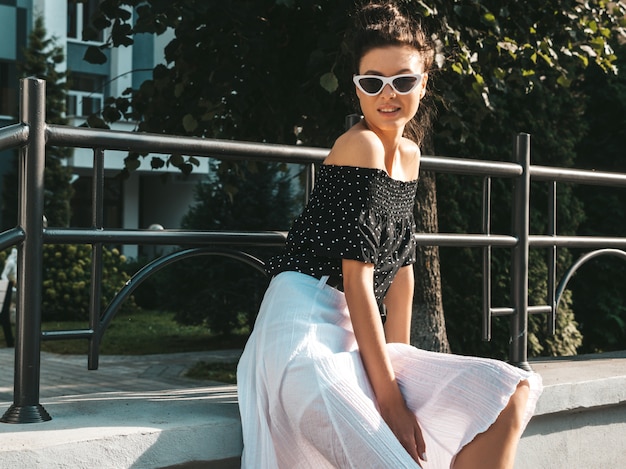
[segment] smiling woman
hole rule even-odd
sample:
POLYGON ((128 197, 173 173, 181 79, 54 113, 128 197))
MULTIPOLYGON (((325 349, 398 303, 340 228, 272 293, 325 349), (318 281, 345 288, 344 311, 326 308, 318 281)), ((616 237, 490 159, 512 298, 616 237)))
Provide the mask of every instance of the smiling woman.
POLYGON ((244 441, 242 468, 310 467, 321 468, 460 468, 481 467, 512 469, 518 440, 531 415, 542 387, 540 377, 498 361, 428 352, 409 346, 416 251, 413 209, 420 163, 419 141, 407 137, 420 134, 425 124, 416 117, 426 90, 435 47, 416 21, 402 14, 391 2, 366 4, 357 11, 352 43, 356 58, 354 84, 364 119, 338 138, 320 169, 309 203, 290 229, 285 251, 268 262, 268 273, 273 276, 238 367, 237 380, 244 441), (406 132, 410 125, 417 125, 418 132, 406 132))

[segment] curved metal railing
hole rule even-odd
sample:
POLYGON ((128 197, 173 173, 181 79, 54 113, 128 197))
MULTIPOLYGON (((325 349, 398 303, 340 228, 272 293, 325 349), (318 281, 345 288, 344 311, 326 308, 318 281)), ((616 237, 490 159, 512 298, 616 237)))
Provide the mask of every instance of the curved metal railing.
MULTIPOLYGON (((313 185, 315 164, 321 162, 328 153, 328 149, 219 140, 49 125, 45 124, 45 81, 29 78, 21 81, 21 123, 0 128, 0 151, 16 148, 20 151, 19 178, 20 196, 18 226, 0 234, 0 249, 18 246, 17 310, 14 391, 14 402, 0 421, 12 423, 40 422, 51 418, 39 402, 40 356, 40 341, 72 338, 89 340, 89 369, 98 367, 99 344, 106 329, 121 305, 143 281, 166 266, 185 258, 208 255, 229 256, 262 271, 262 261, 246 253, 245 249, 255 246, 279 246, 285 243, 286 233, 278 231, 248 232, 207 232, 176 230, 151 231, 103 228, 104 170, 105 151, 118 150, 167 154, 174 153, 223 159, 274 161, 305 164, 307 169, 307 194, 313 185), (89 328, 75 331, 41 331, 43 245, 47 244, 83 243, 92 245, 92 276, 89 313, 89 328), (93 149, 92 228, 45 228, 43 222, 43 180, 46 144, 93 149), (135 274, 103 311, 100 310, 103 244, 184 245, 188 248, 158 258, 135 274)), ((423 156, 421 164, 423 170, 483 177, 483 221, 481 233, 420 233, 415 238, 420 245, 480 247, 483 251, 483 339, 491 338, 491 320, 493 316, 512 316, 510 362, 527 369, 527 327, 529 314, 549 314, 552 333, 560 297, 569 279, 580 265, 593 257, 626 249, 626 237, 587 237, 558 235, 556 228, 556 183, 592 184, 615 187, 626 187, 626 174, 535 166, 530 164, 530 135, 518 134, 514 148, 515 162, 496 162, 432 156, 423 156), (491 248, 506 248, 512 251, 511 306, 495 307, 491 305, 491 248), (513 182, 512 230, 510 234, 491 233, 491 178, 506 178, 513 182), (548 301, 546 305, 528 305, 528 255, 530 247, 549 249, 548 301), (549 207, 549 228, 547 234, 535 235, 529 233, 530 179, 551 184, 549 207), (556 251, 558 247, 580 247, 600 250, 583 257, 567 271, 557 288, 556 280, 556 251)))

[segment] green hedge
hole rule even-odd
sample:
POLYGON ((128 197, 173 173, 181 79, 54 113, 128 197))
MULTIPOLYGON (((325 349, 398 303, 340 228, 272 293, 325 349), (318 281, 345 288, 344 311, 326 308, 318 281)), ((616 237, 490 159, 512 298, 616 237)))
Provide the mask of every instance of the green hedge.
MULTIPOLYGON (((70 245, 45 245, 43 253, 43 320, 86 320, 88 316, 91 280, 91 257, 92 249, 90 245, 70 245)), ((101 312, 130 278, 123 267, 127 259, 115 248, 111 249, 104 247, 103 252, 102 297, 101 306, 101 312)), ((132 297, 122 307, 123 312, 131 312, 138 309, 132 297)))

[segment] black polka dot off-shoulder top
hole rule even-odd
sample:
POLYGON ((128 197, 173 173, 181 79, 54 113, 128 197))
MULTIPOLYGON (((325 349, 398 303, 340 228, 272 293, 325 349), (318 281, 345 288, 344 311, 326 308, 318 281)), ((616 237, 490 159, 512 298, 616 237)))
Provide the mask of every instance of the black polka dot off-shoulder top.
POLYGON ((316 184, 308 204, 301 215, 296 218, 287 238, 285 252, 269 260, 267 270, 271 276, 284 271, 296 271, 320 278, 325 275, 335 278, 341 278, 341 259, 350 259, 374 264, 374 293, 380 306, 399 268, 415 262, 415 226, 413 210, 417 181, 400 181, 392 178, 382 169, 347 166, 321 165, 316 180, 316 184))

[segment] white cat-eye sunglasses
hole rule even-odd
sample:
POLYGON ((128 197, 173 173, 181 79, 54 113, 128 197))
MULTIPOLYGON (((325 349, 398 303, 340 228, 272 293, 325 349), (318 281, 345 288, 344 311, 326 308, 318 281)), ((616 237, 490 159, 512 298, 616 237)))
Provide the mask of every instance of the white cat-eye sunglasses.
POLYGON ((369 96, 376 96, 384 89, 385 85, 389 84, 395 92, 401 95, 406 95, 413 91, 421 82, 423 76, 420 74, 401 74, 388 77, 373 75, 355 75, 352 80, 358 88, 365 94, 369 96))

